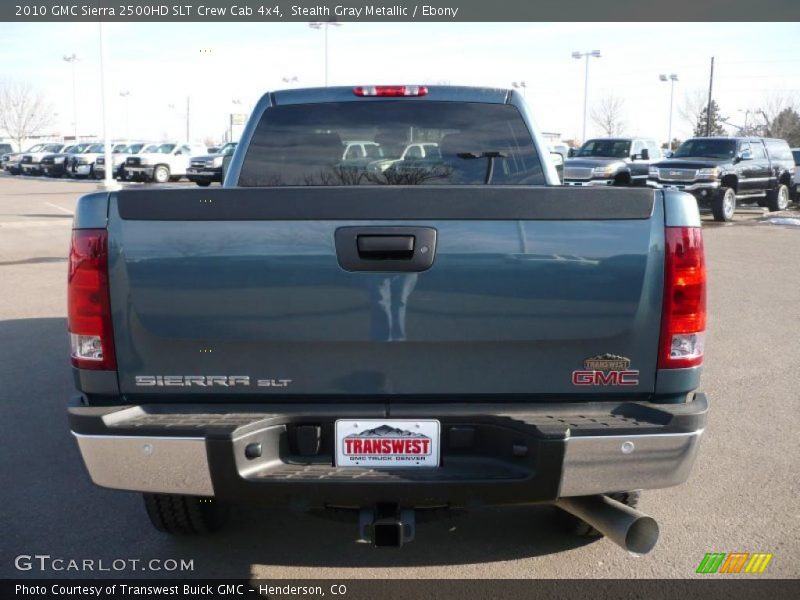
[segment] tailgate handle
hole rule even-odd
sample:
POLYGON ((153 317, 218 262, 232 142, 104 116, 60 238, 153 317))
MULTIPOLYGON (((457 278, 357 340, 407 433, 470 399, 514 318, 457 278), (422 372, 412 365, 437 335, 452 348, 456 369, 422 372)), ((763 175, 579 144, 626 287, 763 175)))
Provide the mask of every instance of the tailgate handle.
POLYGON ((413 256, 415 239, 413 235, 357 235, 357 247, 359 256, 366 259, 379 260, 410 260, 413 256))
POLYGON ((336 229, 334 237, 338 263, 343 269, 353 272, 421 272, 430 268, 433 264, 436 252, 437 230, 431 227, 407 226, 347 226, 336 229))

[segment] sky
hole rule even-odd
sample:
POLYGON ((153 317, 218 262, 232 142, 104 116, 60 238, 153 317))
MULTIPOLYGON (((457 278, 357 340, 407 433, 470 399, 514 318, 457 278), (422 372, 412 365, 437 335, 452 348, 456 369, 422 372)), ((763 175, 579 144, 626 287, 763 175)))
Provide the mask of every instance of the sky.
MULTIPOLYGON (((689 137, 692 127, 678 114, 687 94, 707 93, 710 57, 715 56, 714 97, 732 124, 743 124, 746 109, 755 109, 774 97, 792 97, 800 101, 800 23, 345 23, 329 30, 329 85, 445 83, 509 88, 514 81, 526 83, 526 98, 539 130, 561 133, 564 139, 580 138, 582 130, 585 62, 571 58, 572 51, 600 50, 603 57, 589 59, 589 111, 610 94, 624 101, 625 134, 667 139, 671 85, 659 81, 658 74, 677 73, 673 119, 673 137, 689 137)), ((109 134, 114 138, 156 139, 185 137, 186 101, 190 98, 190 129, 193 140, 223 139, 231 112, 248 112, 263 92, 288 87, 313 87, 324 85, 324 34, 303 23, 106 23, 109 134), (299 80, 286 85, 281 79, 295 77, 299 80)), ((73 132, 72 70, 62 56, 76 54, 77 120, 80 135, 102 134, 98 24, 94 23, 0 23, 0 79, 25 80, 45 95, 54 106, 53 134, 73 132)), ((601 133, 588 119, 587 138, 601 133)))

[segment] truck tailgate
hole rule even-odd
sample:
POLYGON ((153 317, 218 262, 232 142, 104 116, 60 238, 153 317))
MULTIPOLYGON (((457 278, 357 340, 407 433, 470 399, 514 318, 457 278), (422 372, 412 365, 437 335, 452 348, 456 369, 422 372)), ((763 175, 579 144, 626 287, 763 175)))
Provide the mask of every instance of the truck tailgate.
POLYGON ((663 283, 664 223, 662 193, 644 189, 595 189, 482 186, 396 186, 320 187, 125 190, 111 195, 108 218, 110 287, 120 388, 124 394, 158 396, 210 395, 239 400, 245 395, 336 397, 515 395, 646 395, 654 392, 663 283), (427 227, 435 232, 431 267, 421 271, 350 271, 343 268, 341 242, 337 252, 336 231, 346 227, 387 234, 427 227), (597 357, 622 361, 633 374, 624 384, 575 385, 572 372, 592 367, 584 362, 597 357))

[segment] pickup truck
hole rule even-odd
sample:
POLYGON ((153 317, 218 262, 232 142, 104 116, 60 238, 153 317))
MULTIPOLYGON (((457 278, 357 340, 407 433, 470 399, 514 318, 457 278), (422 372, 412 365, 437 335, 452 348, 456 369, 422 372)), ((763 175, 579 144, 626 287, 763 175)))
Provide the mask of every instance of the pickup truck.
POLYGON ((152 152, 143 152, 137 155, 126 158, 124 165, 125 178, 137 181, 151 181, 162 183, 179 180, 186 175, 190 165, 191 157, 207 153, 207 147, 202 145, 188 142, 181 143, 177 142, 160 143, 152 152))
POLYGON ((755 202, 771 211, 785 210, 790 202, 790 192, 794 179, 794 160, 787 142, 783 140, 751 137, 738 138, 726 137, 692 138, 683 142, 670 158, 651 165, 647 184, 652 187, 681 190, 691 193, 703 209, 710 209, 716 221, 731 221, 734 216, 738 201, 755 202))
MULTIPOLYGON (((90 178, 99 179, 100 177, 95 168, 97 161, 101 158, 105 159, 105 147, 103 143, 94 143, 78 154, 73 155, 67 167, 67 174, 75 178, 90 178)), ((127 146, 126 142, 116 141, 112 143, 112 154, 118 153, 124 150, 127 146)))
POLYGON ((206 187, 215 182, 222 183, 226 164, 230 159, 237 144, 236 142, 229 142, 218 148, 216 152, 205 155, 191 157, 190 166, 186 172, 187 179, 202 187, 206 187))
POLYGON ((79 143, 64 147, 59 153, 53 154, 48 154, 42 157, 40 162, 42 174, 49 177, 61 177, 67 174, 67 169, 72 157, 85 151, 91 144, 89 143, 79 143))
POLYGON ((588 140, 564 162, 564 184, 574 186, 644 186, 647 180, 650 163, 661 159, 661 151, 657 143, 652 139, 634 138, 600 138, 588 140))
POLYGON ((68 406, 70 425, 91 479, 102 487, 143 492, 147 514, 156 528, 169 533, 200 533, 219 526, 229 505, 239 503, 350 516, 362 538, 378 546, 398 546, 414 538, 416 521, 457 509, 536 504, 553 505, 569 530, 586 535, 603 534, 633 553, 647 553, 659 538, 657 521, 634 508, 641 490, 678 485, 688 478, 706 422, 707 397, 699 391, 706 317, 703 243, 697 204, 688 193, 647 189, 589 189, 562 187, 521 96, 512 90, 440 86, 372 86, 282 90, 264 94, 247 123, 222 187, 133 189, 84 195, 77 204, 69 263, 68 322, 74 378, 78 391, 68 406), (386 129, 403 145, 421 130, 438 144, 442 161, 412 182, 396 186, 381 173, 341 170, 342 139, 372 139, 386 129))
POLYGON ((23 175, 41 175, 43 171, 41 162, 43 158, 51 154, 57 154, 62 152, 68 147, 61 143, 46 143, 37 152, 29 152, 22 155, 20 163, 20 167, 23 175))
POLYGON ((418 161, 429 159, 441 158, 437 143, 432 142, 424 143, 410 143, 404 146, 401 152, 397 153, 398 147, 391 144, 386 144, 385 141, 379 146, 382 150, 385 158, 369 161, 368 168, 370 172, 381 173, 386 171, 395 165, 403 163, 403 161, 418 161))
POLYGON ((0 158, 4 170, 13 175, 18 175, 22 173, 21 163, 24 155, 40 152, 41 150, 46 144, 42 143, 37 143, 23 152, 11 152, 4 154, 0 158))
MULTIPOLYGON (((124 174, 124 165, 128 157, 140 154, 156 148, 158 144, 152 144, 148 142, 136 141, 132 141, 115 144, 112 153, 112 161, 113 165, 112 174, 112 178, 122 178, 124 174)), ((96 178, 101 179, 105 178, 105 156, 101 155, 96 159, 94 167, 94 174, 96 178)))

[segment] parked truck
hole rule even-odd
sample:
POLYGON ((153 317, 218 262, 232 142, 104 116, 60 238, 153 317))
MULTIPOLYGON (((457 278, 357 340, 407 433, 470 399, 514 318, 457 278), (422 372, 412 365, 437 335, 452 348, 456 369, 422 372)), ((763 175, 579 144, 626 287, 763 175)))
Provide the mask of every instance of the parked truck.
POLYGON ((655 140, 644 138, 598 138, 588 140, 564 162, 564 184, 572 186, 646 186, 650 162, 662 159, 661 151, 655 140))
POLYGON ((203 155, 207 154, 207 147, 202 145, 188 142, 181 143, 167 142, 158 145, 154 150, 127 157, 124 164, 124 173, 126 178, 136 181, 152 181, 158 183, 165 183, 179 180, 186 175, 189 169, 192 156, 203 155))
POLYGON ((378 546, 398 546, 413 539, 418 517, 489 506, 550 504, 573 533, 607 536, 630 552, 647 553, 659 538, 657 522, 635 508, 640 490, 675 486, 688 478, 706 422, 707 398, 698 388, 704 353, 706 276, 698 208, 691 195, 671 190, 562 187, 521 96, 512 90, 438 86, 375 86, 284 90, 266 94, 255 107, 221 188, 126 189, 83 196, 77 206, 69 261, 68 322, 77 394, 68 406, 70 425, 91 478, 99 486, 143 493, 147 513, 156 529, 171 533, 201 533, 219 526, 228 506, 238 503, 351 515, 360 536, 378 546), (441 162, 397 185, 382 172, 341 170, 342 141, 392 134, 402 146, 421 130, 439 146, 441 162))
MULTIPOLYGON (((115 144, 112 151, 112 177, 116 179, 120 178, 124 178, 124 166, 128 157, 135 156, 157 148, 158 144, 152 144, 148 142, 138 141, 130 141, 115 144)), ((94 174, 96 178, 101 179, 105 178, 105 156, 101 155, 96 159, 94 167, 94 174)))
POLYGON ((218 151, 205 155, 191 157, 190 165, 186 172, 187 179, 202 187, 206 187, 215 182, 222 183, 226 167, 236 147, 237 142, 229 142, 216 149, 218 151))
POLYGON ((45 143, 37 152, 30 152, 23 154, 20 163, 20 167, 23 175, 39 175, 43 174, 43 167, 42 162, 45 157, 52 154, 58 154, 65 151, 67 147, 62 143, 45 143))
POLYGON ((717 221, 729 221, 733 219, 738 202, 753 202, 772 211, 786 210, 791 200, 790 191, 794 181, 794 162, 792 153, 787 142, 783 140, 751 137, 739 138, 714 137, 710 138, 692 138, 683 142, 670 158, 653 164, 650 168, 647 182, 650 186, 691 192, 702 208, 710 210, 717 221))

